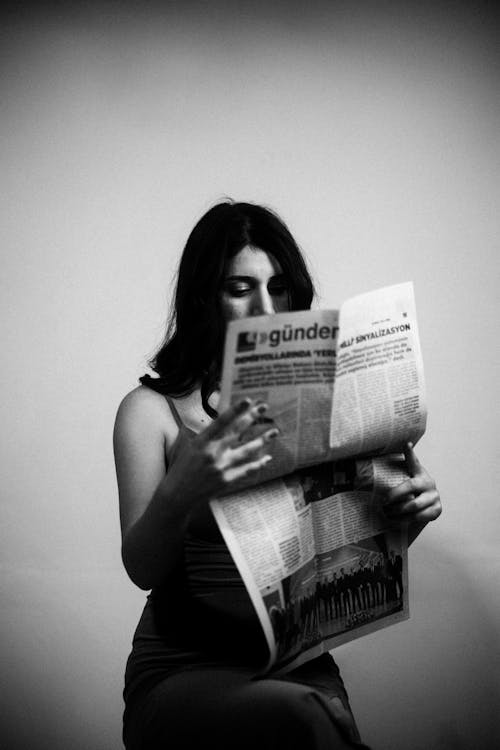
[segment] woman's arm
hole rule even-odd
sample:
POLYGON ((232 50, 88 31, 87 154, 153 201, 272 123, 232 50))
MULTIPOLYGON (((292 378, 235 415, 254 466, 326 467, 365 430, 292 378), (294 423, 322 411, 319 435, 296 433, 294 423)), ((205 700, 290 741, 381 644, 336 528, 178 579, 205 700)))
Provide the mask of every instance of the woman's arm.
POLYGON ((122 559, 130 578, 141 588, 146 590, 162 583, 174 569, 181 554, 183 540, 191 515, 195 508, 221 493, 230 491, 234 482, 253 473, 257 476, 260 469, 270 458, 269 454, 262 455, 262 449, 266 442, 278 433, 275 429, 265 430, 261 435, 246 442, 240 442, 241 435, 267 407, 245 401, 228 410, 197 436, 183 444, 173 464, 166 470, 165 455, 175 439, 176 427, 165 400, 153 392, 140 388, 127 395, 121 404, 116 418, 114 434, 114 449, 120 501, 120 517, 122 533, 122 559))
POLYGON ((408 522, 408 544, 412 543, 429 522, 436 520, 442 512, 441 500, 435 482, 420 463, 414 451, 412 443, 408 443, 405 449, 405 456, 409 479, 405 481, 390 491, 384 504, 384 511, 391 520, 408 522))
POLYGON ((187 517, 177 506, 175 497, 169 502, 162 502, 166 475, 166 451, 173 443, 176 433, 176 426, 165 399, 160 395, 144 387, 130 392, 121 403, 115 421, 113 440, 119 495, 123 563, 132 581, 141 588, 148 589, 155 585, 155 576, 150 572, 161 569, 170 570, 175 564, 180 552, 180 542, 187 517))

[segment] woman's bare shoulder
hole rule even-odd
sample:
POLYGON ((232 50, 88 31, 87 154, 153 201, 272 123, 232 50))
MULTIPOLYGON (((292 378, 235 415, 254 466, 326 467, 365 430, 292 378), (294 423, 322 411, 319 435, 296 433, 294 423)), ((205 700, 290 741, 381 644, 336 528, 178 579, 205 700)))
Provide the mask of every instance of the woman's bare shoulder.
POLYGON ((150 435, 157 434, 162 434, 168 444, 174 441, 178 431, 177 425, 167 400, 163 395, 146 386, 140 385, 128 393, 122 400, 118 408, 115 424, 115 435, 134 435, 146 433, 150 435))

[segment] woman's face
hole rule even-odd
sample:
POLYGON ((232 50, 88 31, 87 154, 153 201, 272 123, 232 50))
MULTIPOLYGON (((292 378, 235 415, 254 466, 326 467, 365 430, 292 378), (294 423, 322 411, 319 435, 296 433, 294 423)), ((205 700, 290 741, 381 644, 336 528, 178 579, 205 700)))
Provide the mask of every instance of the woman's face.
POLYGON ((221 296, 222 311, 226 321, 253 316, 282 312, 289 310, 289 289, 280 265, 273 257, 262 250, 247 245, 233 257, 228 266, 221 296))

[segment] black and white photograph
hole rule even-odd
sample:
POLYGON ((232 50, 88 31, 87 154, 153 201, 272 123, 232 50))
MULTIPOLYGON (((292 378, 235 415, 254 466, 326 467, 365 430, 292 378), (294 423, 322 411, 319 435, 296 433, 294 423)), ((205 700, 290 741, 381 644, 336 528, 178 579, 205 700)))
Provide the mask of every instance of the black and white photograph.
POLYGON ((500 746, 498 648, 500 641, 500 505, 494 489, 500 470, 498 442, 500 223, 500 15, 492 1, 392 0, 88 0, 6 1, 0 8, 1 301, 2 359, 0 706, 0 750, 497 750, 500 746))

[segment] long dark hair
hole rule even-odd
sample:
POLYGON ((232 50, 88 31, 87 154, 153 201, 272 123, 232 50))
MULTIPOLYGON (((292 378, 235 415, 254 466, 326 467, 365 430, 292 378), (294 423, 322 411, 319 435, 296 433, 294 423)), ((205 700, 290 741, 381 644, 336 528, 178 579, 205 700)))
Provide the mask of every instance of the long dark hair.
POLYGON ((300 250, 284 222, 270 209, 252 203, 238 203, 228 200, 214 206, 197 223, 189 236, 180 261, 174 303, 163 343, 149 364, 159 377, 151 378, 148 374, 140 379, 141 383, 162 393, 177 396, 189 395, 201 382, 201 394, 203 407, 210 416, 214 417, 218 414, 207 402, 216 387, 220 372, 226 324, 223 317, 220 302, 220 295, 229 261, 245 246, 250 245, 272 255, 280 265, 289 289, 290 310, 309 310, 314 294, 314 286, 300 250))

